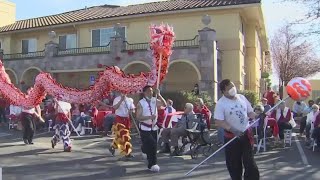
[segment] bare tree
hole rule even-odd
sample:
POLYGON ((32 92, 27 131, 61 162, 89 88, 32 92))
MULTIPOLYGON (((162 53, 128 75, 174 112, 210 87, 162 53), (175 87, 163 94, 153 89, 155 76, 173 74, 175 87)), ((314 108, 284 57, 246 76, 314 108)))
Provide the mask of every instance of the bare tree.
POLYGON ((316 34, 320 34, 320 28, 319 24, 320 20, 320 0, 278 0, 284 2, 288 2, 299 3, 299 5, 306 7, 307 11, 304 17, 295 20, 292 24, 307 24, 308 26, 308 30, 300 33, 303 34, 310 34, 308 35, 316 34))
POLYGON ((313 75, 320 71, 320 63, 319 59, 315 53, 311 44, 307 42, 298 34, 293 32, 290 25, 286 25, 278 30, 272 38, 271 43, 271 54, 273 62, 274 67, 279 78, 282 86, 287 84, 292 78, 297 77, 308 77, 313 75))

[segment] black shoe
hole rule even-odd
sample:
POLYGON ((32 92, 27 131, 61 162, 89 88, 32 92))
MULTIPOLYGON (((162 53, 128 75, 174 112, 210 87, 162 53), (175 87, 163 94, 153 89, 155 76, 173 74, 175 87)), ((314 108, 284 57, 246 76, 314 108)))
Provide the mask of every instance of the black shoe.
POLYGON ((113 147, 109 147, 109 151, 112 155, 113 157, 115 153, 115 149, 113 147))
POLYGON ((56 144, 54 140, 52 138, 51 143, 53 150, 56 144))
POLYGON ((31 141, 29 141, 29 144, 33 145, 34 143, 31 141))
POLYGON ((23 140, 25 144, 29 144, 28 140, 26 139, 23 140))
POLYGON ((134 154, 133 156, 131 153, 125 156, 127 159, 131 159, 134 158, 134 154))

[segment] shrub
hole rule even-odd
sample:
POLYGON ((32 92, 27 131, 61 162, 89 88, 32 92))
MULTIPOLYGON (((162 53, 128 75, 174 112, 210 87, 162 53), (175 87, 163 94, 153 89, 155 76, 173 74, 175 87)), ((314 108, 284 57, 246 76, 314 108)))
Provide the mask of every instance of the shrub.
POLYGON ((258 93, 253 91, 243 90, 244 91, 240 91, 239 94, 241 94, 245 96, 251 104, 253 107, 257 105, 259 101, 259 97, 258 93))
POLYGON ((183 110, 186 103, 190 103, 195 104, 197 98, 202 98, 207 107, 211 107, 213 106, 213 102, 211 98, 207 92, 200 93, 199 95, 195 95, 193 92, 187 91, 183 91, 179 92, 163 92, 162 94, 165 99, 172 99, 174 103, 173 106, 176 110, 181 111, 183 110))

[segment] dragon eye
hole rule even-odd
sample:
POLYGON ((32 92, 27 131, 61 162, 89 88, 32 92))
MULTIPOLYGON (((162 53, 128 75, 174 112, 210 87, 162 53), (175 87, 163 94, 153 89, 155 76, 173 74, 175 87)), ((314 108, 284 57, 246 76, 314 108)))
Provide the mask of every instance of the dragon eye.
POLYGON ((161 34, 163 32, 159 29, 155 29, 157 34, 161 34))

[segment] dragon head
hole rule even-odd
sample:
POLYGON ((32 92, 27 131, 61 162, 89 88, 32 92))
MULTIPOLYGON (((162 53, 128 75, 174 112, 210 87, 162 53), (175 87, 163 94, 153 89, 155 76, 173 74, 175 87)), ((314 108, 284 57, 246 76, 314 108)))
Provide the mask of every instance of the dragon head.
POLYGON ((151 49, 159 53, 161 53, 167 55, 171 55, 171 51, 175 37, 175 35, 173 31, 173 27, 172 27, 168 25, 161 24, 160 26, 153 25, 150 27, 151 43, 150 42, 151 49))

